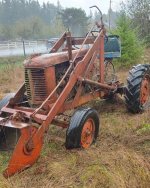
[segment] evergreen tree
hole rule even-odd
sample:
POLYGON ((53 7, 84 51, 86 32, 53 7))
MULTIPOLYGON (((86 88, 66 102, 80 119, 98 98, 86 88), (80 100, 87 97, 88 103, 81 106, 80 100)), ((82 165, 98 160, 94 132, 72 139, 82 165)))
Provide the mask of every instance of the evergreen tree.
POLYGON ((86 34, 87 33, 88 17, 86 15, 85 11, 81 10, 83 9, 71 8, 67 8, 63 10, 61 14, 62 16, 62 20, 65 27, 70 30, 73 34, 74 35, 76 35, 81 36, 86 34))
POLYGON ((120 16, 117 24, 117 28, 113 31, 113 33, 119 35, 121 39, 122 55, 121 60, 120 58, 121 63, 126 65, 131 64, 133 64, 137 62, 142 55, 143 50, 142 43, 143 42, 140 42, 137 35, 137 31, 136 29, 132 29, 131 24, 131 20, 127 17, 125 13, 122 13, 120 16))

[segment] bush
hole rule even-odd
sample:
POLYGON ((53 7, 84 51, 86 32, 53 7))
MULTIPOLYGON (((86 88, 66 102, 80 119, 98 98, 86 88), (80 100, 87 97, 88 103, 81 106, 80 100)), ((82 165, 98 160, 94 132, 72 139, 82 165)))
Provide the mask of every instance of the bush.
POLYGON ((125 65, 126 66, 131 65, 137 63, 143 54, 143 47, 142 43, 138 38, 137 32, 136 29, 132 29, 131 26, 131 22, 129 18, 127 17, 125 13, 122 13, 119 18, 118 20, 116 29, 112 32, 115 34, 119 35, 121 40, 121 45, 122 55, 120 59, 119 60, 120 63, 125 65))

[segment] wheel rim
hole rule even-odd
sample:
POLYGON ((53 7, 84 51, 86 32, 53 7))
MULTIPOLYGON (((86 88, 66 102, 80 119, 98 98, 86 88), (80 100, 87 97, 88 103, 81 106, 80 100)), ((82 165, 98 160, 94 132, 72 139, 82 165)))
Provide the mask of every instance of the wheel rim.
POLYGON ((95 128, 95 124, 93 120, 94 119, 88 119, 85 123, 82 130, 81 137, 81 145, 83 148, 87 148, 91 146, 90 145, 92 144, 94 138, 95 128))
POLYGON ((143 80, 141 85, 140 100, 141 105, 143 105, 147 104, 148 100, 149 102, 150 90, 150 79, 149 75, 146 75, 143 80))

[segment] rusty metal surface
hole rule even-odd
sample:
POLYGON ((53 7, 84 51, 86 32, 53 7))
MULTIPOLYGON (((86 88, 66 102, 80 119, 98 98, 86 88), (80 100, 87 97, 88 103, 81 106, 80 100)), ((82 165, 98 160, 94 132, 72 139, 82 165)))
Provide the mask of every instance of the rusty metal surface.
POLYGON ((66 44, 68 51, 68 55, 69 61, 71 61, 73 57, 72 56, 72 42, 71 33, 69 32, 68 31, 66 39, 67 45, 66 44))
MULTIPOLYGON (((20 111, 23 112, 24 112, 24 113, 29 120, 31 116, 34 111, 30 112, 31 111, 26 111, 26 109, 23 110, 23 107, 22 110, 18 110, 14 108, 3 107, 2 109, 2 113, 3 112, 11 114, 15 114, 15 113, 20 111)), ((41 114, 37 114, 37 117, 43 121, 46 119, 46 116, 41 114)))
POLYGON ((44 100, 45 100, 46 96, 47 98, 48 93, 46 83, 46 79, 45 70, 43 69, 25 69, 25 83, 27 94, 28 99, 31 104, 33 104, 37 103, 37 104, 44 100))
POLYGON ((100 78, 100 82, 103 83, 104 83, 104 74, 105 70, 104 63, 104 40, 105 30, 100 37, 99 44, 98 45, 100 57, 99 60, 99 64, 100 78))
MULTIPOLYGON (((77 57, 78 58, 82 51, 82 47, 83 48, 85 43, 88 38, 89 33, 85 38, 83 43, 81 47, 78 51, 76 55, 75 53, 75 56, 72 62, 69 66, 65 73, 59 82, 56 87, 47 98, 41 105, 38 109, 36 109, 34 113, 32 115, 33 118, 35 118, 35 114, 37 114, 40 110, 51 98, 55 93, 57 90, 62 84, 67 76, 68 76, 69 72, 73 71, 76 61, 77 57)), ((89 60, 90 60, 90 56, 88 61, 86 60, 84 61, 87 65, 89 60)), ((80 61, 80 65, 82 65, 82 61, 80 61)), ((95 50, 94 46, 93 49, 92 47, 93 51, 95 50)), ((71 81, 68 83, 71 84, 71 81)), ((90 30, 89 34, 91 32, 90 30)), ((93 29, 92 27, 91 30, 93 29)), ((98 43, 98 38, 97 41, 98 43)), ((72 87, 74 86, 73 84, 72 87)), ((80 68, 82 68, 81 66, 80 68)), ((87 56, 87 53, 86 54, 87 56)), ((71 78, 71 75, 70 76, 71 78)))
POLYGON ((19 101, 20 101, 22 97, 26 90, 25 87, 25 83, 22 84, 22 85, 16 93, 14 97, 12 98, 11 99, 9 103, 10 105, 14 105, 19 101))
POLYGON ((62 36, 60 38, 54 45, 50 51, 50 53, 52 53, 57 52, 59 48, 63 45, 66 39, 66 32, 64 32, 62 36))
POLYGON ((42 148, 43 143, 43 139, 41 139, 37 138, 36 131, 38 130, 34 127, 32 127, 32 129, 28 127, 21 129, 21 135, 15 148, 10 160, 7 168, 6 169, 3 174, 5 178, 8 178, 17 172, 21 172, 21 171, 35 163, 39 156, 42 148), (32 150, 28 150, 29 147, 32 150), (36 139, 36 144, 35 142, 36 139))
MULTIPOLYGON (((53 90, 56 86, 56 82, 55 67, 49 67, 45 69, 37 68, 39 69, 29 68, 25 68, 25 85, 27 93, 27 97, 30 104, 37 104, 37 105, 42 103, 46 98, 53 90)), ((56 99, 56 95, 52 97, 54 98, 52 99, 56 99)))
MULTIPOLYGON (((85 69, 89 62, 93 54, 98 47, 100 38, 103 34, 103 30, 102 30, 97 38, 94 43, 92 48, 90 48, 84 57, 83 60, 78 63, 74 69, 75 70, 71 73, 70 78, 67 84, 57 100, 52 107, 47 115, 47 116, 46 120, 42 123, 42 125, 37 133, 39 136, 40 137, 44 134, 45 130, 47 130, 49 125, 52 121, 55 116, 58 112, 60 108, 63 104, 68 95, 71 91, 78 79, 78 77, 84 73, 85 69)), ((33 113, 33 119, 36 115, 36 113, 33 113)), ((103 55, 105 54, 100 54, 103 55)), ((103 63, 105 62, 100 62, 103 63)), ((48 101, 48 98, 47 99, 48 101)))
MULTIPOLYGON (((63 63, 64 62, 69 61, 68 53, 66 50, 65 52, 61 52, 46 54, 34 57, 35 58, 29 59, 24 61, 24 66, 27 68, 43 68, 56 65, 57 64, 63 63)), ((79 56, 78 54, 78 58, 83 56, 87 53, 88 49, 85 49, 81 50, 79 56)), ((73 50, 72 53, 72 57, 74 58, 79 51, 80 50, 73 50)))
MULTIPOLYGON (((84 41, 85 38, 81 37, 80 38, 78 37, 72 37, 72 44, 75 45, 81 45, 84 41)), ((86 44, 93 44, 95 39, 96 38, 90 37, 88 37, 85 43, 86 44)))
POLYGON ((14 128, 21 129, 29 126, 29 124, 21 122, 22 121, 17 121, 9 120, 4 123, 2 125, 0 121, 0 126, 14 128))
POLYGON ((111 86, 107 84, 100 83, 93 81, 89 79, 86 79, 81 77, 78 79, 84 83, 95 85, 100 87, 101 88, 109 90, 113 90, 117 89, 117 86, 112 86, 114 85, 111 86))
POLYGON ((92 100, 100 97, 103 93, 103 92, 96 91, 88 94, 83 95, 85 96, 81 96, 80 95, 79 100, 76 100, 72 102, 69 102, 62 106, 61 112, 62 111, 73 109, 77 107, 87 103, 88 102, 92 100))

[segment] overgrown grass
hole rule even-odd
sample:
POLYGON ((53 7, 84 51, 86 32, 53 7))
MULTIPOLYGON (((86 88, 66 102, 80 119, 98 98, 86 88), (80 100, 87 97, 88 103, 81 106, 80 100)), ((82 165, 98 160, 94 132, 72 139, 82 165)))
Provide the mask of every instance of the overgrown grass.
POLYGON ((4 57, 0 57, 0 67, 1 65, 2 64, 11 64, 23 62, 24 59, 26 59, 22 56, 13 56, 11 57, 6 57, 8 58, 4 57))
POLYGON ((146 135, 140 135, 136 132, 143 123, 147 124, 149 121, 149 112, 138 115, 134 115, 127 113, 126 109, 123 103, 114 101, 114 104, 103 101, 97 101, 94 106, 100 113, 101 124, 100 133, 96 144, 87 150, 78 149, 78 150, 67 151, 64 146, 65 136, 65 130, 52 127, 46 137, 44 147, 40 158, 32 167, 17 175, 11 178, 7 181, 1 177, 3 187, 10 187, 14 188, 27 187, 37 188, 44 187, 91 187, 108 187, 112 188, 121 187, 125 188, 128 187, 144 187, 148 188, 150 179, 149 168, 148 141, 146 135), (62 141, 53 139, 61 130, 61 135, 62 141))
MULTIPOLYGON (((90 148, 86 150, 78 149, 69 151, 64 148, 66 130, 51 126, 49 132, 45 137, 45 143, 40 157, 36 163, 30 168, 21 173, 14 176, 7 180, 0 175, 0 188, 25 188, 29 187, 34 188, 72 188, 83 187, 97 188, 102 187, 113 188, 120 187, 118 188, 134 187, 149 188, 150 176, 149 172, 150 168, 150 146, 149 131, 150 119, 149 117, 150 111, 140 114, 133 115, 127 112, 123 99, 117 96, 116 99, 110 102, 97 100, 88 104, 95 108, 100 113, 100 132, 96 143, 90 148), (58 135, 61 139, 56 139, 58 135)), ((23 80, 23 74, 22 65, 19 63, 6 68, 0 69, 1 90, 1 95, 5 94, 6 90, 14 91, 20 84, 23 80), (5 69, 9 72, 5 78, 5 69)), ((12 153, 2 152, 0 154, 0 174, 5 168, 7 162, 12 153)), ((128 75, 128 70, 123 70, 117 75, 123 83, 128 75)))
POLYGON ((22 57, 11 57, 9 58, 0 58, 0 99, 4 97, 7 93, 16 92, 17 90, 23 82, 24 78, 23 67, 22 63, 24 58, 22 57))

